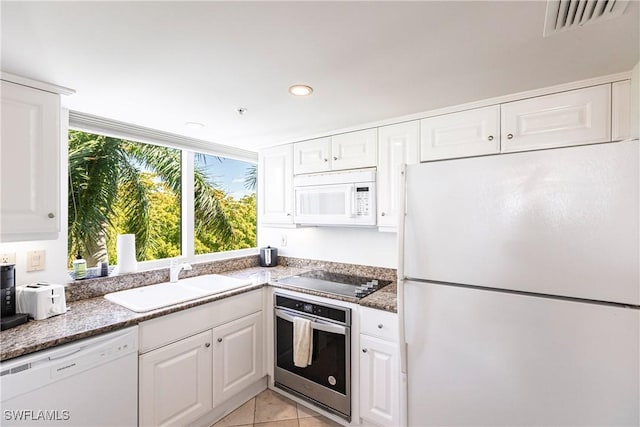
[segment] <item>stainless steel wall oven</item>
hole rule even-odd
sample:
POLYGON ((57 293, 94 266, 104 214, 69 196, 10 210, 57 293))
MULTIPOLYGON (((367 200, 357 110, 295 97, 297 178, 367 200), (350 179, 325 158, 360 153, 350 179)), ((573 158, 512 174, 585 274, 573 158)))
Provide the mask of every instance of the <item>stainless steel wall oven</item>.
POLYGON ((276 386, 297 396, 309 400, 334 413, 350 421, 351 417, 351 360, 350 356, 351 326, 351 309, 279 294, 275 293, 274 322, 275 327, 274 336, 275 359, 274 378, 276 386), (295 317, 310 319, 313 335, 313 351, 311 364, 303 368, 295 366, 293 360, 293 322, 295 317))

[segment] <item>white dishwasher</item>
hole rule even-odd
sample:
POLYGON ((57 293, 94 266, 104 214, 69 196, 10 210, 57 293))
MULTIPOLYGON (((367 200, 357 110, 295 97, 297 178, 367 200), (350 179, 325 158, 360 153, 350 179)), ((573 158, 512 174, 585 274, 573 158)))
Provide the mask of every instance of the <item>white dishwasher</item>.
POLYGON ((89 338, 0 363, 1 425, 6 426, 125 426, 137 426, 138 410, 137 382, 138 378, 138 326, 89 338))

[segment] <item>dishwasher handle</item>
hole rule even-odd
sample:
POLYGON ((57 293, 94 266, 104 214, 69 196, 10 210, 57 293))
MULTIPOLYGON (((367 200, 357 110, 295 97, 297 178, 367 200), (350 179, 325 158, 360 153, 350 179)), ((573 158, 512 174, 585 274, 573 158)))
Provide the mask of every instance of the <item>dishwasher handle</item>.
POLYGON ((305 318, 311 321, 311 328, 315 330, 338 334, 347 336, 347 327, 328 322, 302 315, 298 315, 294 316, 278 308, 275 308, 275 316, 287 321, 293 323, 295 317, 305 318))

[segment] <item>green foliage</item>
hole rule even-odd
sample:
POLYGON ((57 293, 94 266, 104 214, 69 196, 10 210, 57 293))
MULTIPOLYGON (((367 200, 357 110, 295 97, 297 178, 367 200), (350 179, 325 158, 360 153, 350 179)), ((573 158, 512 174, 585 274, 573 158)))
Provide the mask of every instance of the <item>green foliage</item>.
MULTIPOLYGON (((141 261, 179 256, 181 252, 181 151, 76 131, 69 131, 69 237, 68 254, 70 264, 78 251, 93 265, 108 255, 110 264, 116 264, 116 238, 118 234, 132 233, 136 235, 137 259, 141 261)), ((256 247, 256 201, 255 194, 237 201, 212 185, 205 172, 197 167, 194 171, 195 242, 196 254, 256 247)))

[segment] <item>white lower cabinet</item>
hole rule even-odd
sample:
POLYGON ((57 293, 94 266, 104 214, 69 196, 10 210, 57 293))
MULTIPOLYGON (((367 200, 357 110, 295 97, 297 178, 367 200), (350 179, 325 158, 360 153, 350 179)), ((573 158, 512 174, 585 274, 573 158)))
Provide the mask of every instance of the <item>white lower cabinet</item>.
POLYGON ((212 331, 209 330, 139 356, 139 423, 143 426, 187 425, 212 409, 213 378, 212 373, 212 331))
POLYGON ((362 418, 379 425, 388 426, 399 426, 399 389, 400 381, 398 344, 361 334, 360 381, 360 409, 362 418))
POLYGON ((139 368, 139 422, 140 426, 191 425, 234 396, 260 380, 266 374, 263 362, 264 352, 263 325, 263 290, 256 290, 143 322, 139 326, 140 345, 139 368))
POLYGON ((262 343, 263 331, 262 312, 254 314, 218 327, 213 330, 214 344, 213 360, 214 372, 214 405, 219 404, 259 379, 264 376, 262 343))
POLYGON ((398 320, 397 314, 369 308, 362 308, 360 313, 361 325, 360 344, 360 378, 359 382, 360 396, 360 417, 367 422, 382 426, 400 426, 400 356, 397 335, 398 320))

